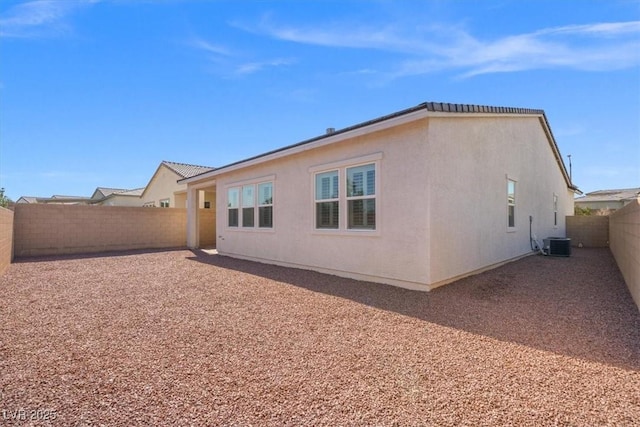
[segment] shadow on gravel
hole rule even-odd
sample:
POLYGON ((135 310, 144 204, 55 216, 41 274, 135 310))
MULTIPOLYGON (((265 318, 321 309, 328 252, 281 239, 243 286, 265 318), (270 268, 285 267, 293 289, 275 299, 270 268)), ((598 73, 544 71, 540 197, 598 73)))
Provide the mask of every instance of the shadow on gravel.
POLYGON ((567 356, 580 358, 626 369, 640 371, 640 313, 635 305, 611 254, 608 248, 588 249, 575 249, 571 258, 531 256, 490 271, 460 280, 427 293, 407 290, 385 285, 357 281, 309 271, 280 267, 194 251, 194 256, 189 259, 222 268, 235 270, 327 294, 445 326, 567 356))

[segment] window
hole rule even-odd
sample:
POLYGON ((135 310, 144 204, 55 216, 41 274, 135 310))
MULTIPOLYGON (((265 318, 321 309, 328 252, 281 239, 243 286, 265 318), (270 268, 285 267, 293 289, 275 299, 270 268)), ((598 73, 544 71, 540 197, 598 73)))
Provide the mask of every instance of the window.
POLYGON ((228 227, 238 227, 239 223, 239 217, 238 213, 239 207, 239 188, 230 188, 228 191, 228 227))
POLYGON ((316 204, 316 228, 321 229, 339 229, 339 175, 338 171, 332 171, 316 174, 316 184, 315 196, 316 204))
POLYGON ((269 182, 267 183, 262 183, 258 185, 258 226, 261 228, 273 228, 273 184, 269 182))
POLYGON ((515 216, 516 194, 516 182, 508 178, 507 187, 508 223, 508 228, 515 228, 515 216))
POLYGON ((255 206, 255 194, 254 196, 255 189, 254 185, 246 185, 242 187, 242 227, 254 227, 255 206))
POLYGON ((553 201, 554 221, 554 226, 557 226, 558 224, 558 197, 555 193, 553 196, 553 201))
POLYGON ((347 197, 348 229, 375 229, 375 164, 369 164, 363 166, 347 168, 347 197))
POLYGON ((162 199, 164 200, 160 200, 160 207, 163 208, 169 208, 170 206, 170 200, 168 199, 162 199))
POLYGON ((273 228, 273 182, 263 182, 256 184, 247 184, 236 187, 232 187, 228 189, 228 227, 257 228, 273 228))
POLYGON ((362 165, 342 167, 338 169, 315 174, 315 229, 376 230, 376 173, 377 163, 370 163, 362 165))
POLYGON ((209 201, 205 201, 204 204, 204 208, 206 209, 210 209, 210 203, 209 201))

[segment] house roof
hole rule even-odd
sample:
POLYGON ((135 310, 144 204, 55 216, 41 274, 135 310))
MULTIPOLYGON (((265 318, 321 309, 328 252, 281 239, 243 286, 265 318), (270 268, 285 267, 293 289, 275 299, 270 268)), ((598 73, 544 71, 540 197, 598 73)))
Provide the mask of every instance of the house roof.
POLYGON ((104 198, 108 198, 118 196, 129 196, 140 197, 145 189, 145 187, 141 187, 136 189, 113 192, 106 197, 104 198))
POLYGON ((572 183, 543 109, 537 109, 461 104, 456 104, 436 102, 425 102, 416 106, 337 130, 332 129, 325 134, 290 145, 236 162, 212 170, 188 177, 178 181, 185 183, 194 182, 221 174, 231 170, 270 160, 307 149, 310 149, 340 141, 352 135, 364 132, 369 128, 374 128, 388 122, 393 123, 404 120, 408 121, 426 117, 454 114, 466 114, 489 115, 493 114, 506 115, 530 115, 538 116, 547 136, 557 162, 563 174, 568 188, 580 193, 579 189, 572 183))
POLYGON ((628 201, 640 197, 640 188, 630 188, 628 189, 616 189, 602 190, 586 193, 586 195, 575 199, 575 202, 603 202, 628 201))
POLYGON ((167 161, 162 161, 152 176, 147 185, 142 191, 141 196, 144 196, 146 189, 150 187, 151 184, 161 168, 165 167, 167 168, 179 176, 178 182, 183 179, 187 179, 191 177, 200 175, 215 170, 213 167, 196 165, 167 161))
POLYGON ((22 199, 24 202, 25 203, 37 203, 37 201, 38 197, 26 196, 22 196, 15 202, 20 204, 22 199))
POLYGON ((101 193, 102 197, 100 198, 105 198, 113 193, 117 193, 121 192, 128 191, 127 189, 123 189, 104 187, 97 187, 91 197, 92 199, 96 197, 96 193, 101 193))
POLYGON ((162 161, 161 164, 166 166, 173 171, 179 175, 183 178, 187 178, 211 171, 216 169, 212 167, 195 165, 166 161, 162 161))

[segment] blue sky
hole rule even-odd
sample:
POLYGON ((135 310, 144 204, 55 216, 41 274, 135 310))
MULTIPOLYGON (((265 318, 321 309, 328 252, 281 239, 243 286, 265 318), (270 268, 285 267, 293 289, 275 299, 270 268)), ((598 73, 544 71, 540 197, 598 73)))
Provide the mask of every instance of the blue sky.
POLYGON ((342 128, 428 101, 536 108, 544 108, 563 156, 572 155, 574 181, 583 191, 640 186, 640 0, 352 1, 278 1, 101 0, 0 1, 0 184, 14 201, 21 196, 90 195, 97 186, 132 188, 145 186, 161 160, 219 166, 322 134, 327 127, 342 128))

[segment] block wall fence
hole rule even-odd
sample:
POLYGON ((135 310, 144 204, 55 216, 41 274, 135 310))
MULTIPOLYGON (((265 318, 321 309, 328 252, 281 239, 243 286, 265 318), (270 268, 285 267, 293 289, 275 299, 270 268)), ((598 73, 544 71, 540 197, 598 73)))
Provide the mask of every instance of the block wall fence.
POLYGON ((609 216, 566 216, 566 233, 567 237, 571 238, 571 242, 572 246, 578 246, 581 242, 584 247, 609 247, 609 216))
MULTIPOLYGON (((155 208, 70 205, 33 205, 21 204, 15 206, 14 227, 14 255, 18 257, 69 254, 91 253, 139 249, 173 248, 186 246, 186 228, 187 214, 186 209, 174 208, 163 209, 155 208)), ((215 244, 215 212, 207 212, 200 214, 201 241, 205 244, 215 244)))
POLYGON ((10 210, 0 207, 0 274, 4 273, 13 259, 13 236, 14 212, 10 210))
POLYGON ((618 210, 609 216, 610 249, 615 259, 627 285, 634 300, 640 310, 640 199, 638 199, 623 208, 618 210))

